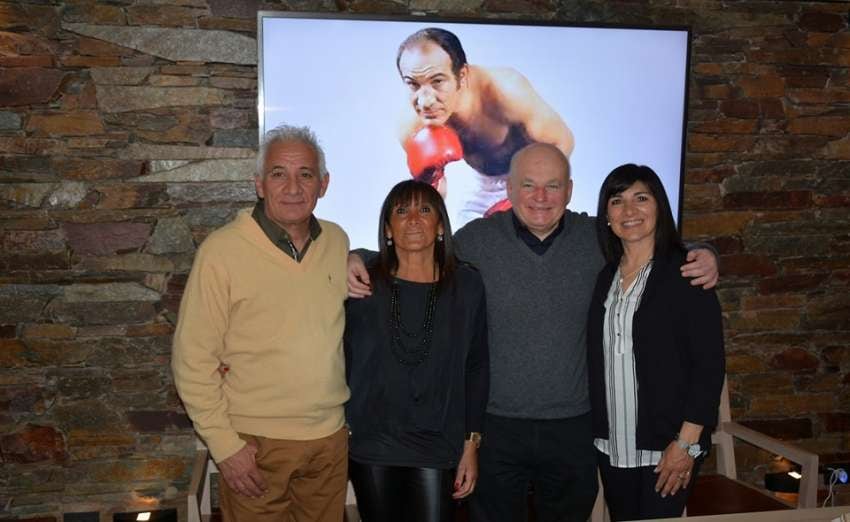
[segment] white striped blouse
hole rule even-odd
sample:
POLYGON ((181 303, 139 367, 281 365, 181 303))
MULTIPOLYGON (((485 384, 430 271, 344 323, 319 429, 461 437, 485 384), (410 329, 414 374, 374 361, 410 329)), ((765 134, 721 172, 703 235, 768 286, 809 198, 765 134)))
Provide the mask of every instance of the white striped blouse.
POLYGON ((633 468, 641 466, 656 466, 662 457, 662 451, 643 450, 636 447, 636 428, 638 403, 632 332, 634 314, 640 303, 652 265, 651 261, 639 270, 629 289, 622 290, 620 282, 621 275, 619 267, 615 274, 604 305, 605 309, 603 340, 604 364, 609 431, 609 439, 598 438, 594 441, 596 448, 608 455, 612 466, 623 468, 633 468))

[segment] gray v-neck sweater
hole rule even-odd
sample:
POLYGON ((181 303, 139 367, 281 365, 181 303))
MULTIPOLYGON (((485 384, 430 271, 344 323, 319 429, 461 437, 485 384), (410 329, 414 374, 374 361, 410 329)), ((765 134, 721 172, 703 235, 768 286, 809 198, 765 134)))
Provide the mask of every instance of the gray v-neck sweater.
POLYGON ((596 238, 595 218, 567 211, 563 231, 543 255, 537 255, 518 237, 509 211, 487 218, 474 220, 459 230, 454 237, 458 258, 477 266, 483 279, 486 293, 490 351, 490 393, 487 411, 491 414, 513 418, 550 419, 573 417, 589 411, 586 356, 586 324, 591 296, 597 276, 605 262, 596 238))

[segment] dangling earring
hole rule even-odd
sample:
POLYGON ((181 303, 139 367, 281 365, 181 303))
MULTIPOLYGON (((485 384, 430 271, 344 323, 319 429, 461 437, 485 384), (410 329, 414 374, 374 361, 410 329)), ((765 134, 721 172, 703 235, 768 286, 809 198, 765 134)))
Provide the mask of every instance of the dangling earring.
POLYGON ((442 233, 438 233, 437 238, 436 238, 438 242, 442 242, 444 241, 444 237, 442 233))
POLYGON ((386 246, 391 247, 393 244, 392 238, 390 237, 386 237, 385 244, 386 242, 386 246))
POLYGON ((609 222, 607 222, 607 226, 610 227, 611 223, 609 222))

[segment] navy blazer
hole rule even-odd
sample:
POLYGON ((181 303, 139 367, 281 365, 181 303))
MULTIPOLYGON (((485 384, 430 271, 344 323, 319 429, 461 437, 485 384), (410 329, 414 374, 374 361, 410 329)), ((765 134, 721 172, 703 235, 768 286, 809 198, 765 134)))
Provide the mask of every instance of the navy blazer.
MULTIPOLYGON (((685 261, 685 252, 675 252, 663 259, 655 259, 641 301, 633 319, 633 349, 638 392, 636 437, 637 449, 663 450, 675 439, 683 421, 705 426, 699 442, 703 448, 710 448, 710 435, 717 423, 719 401, 725 374, 725 360, 721 310, 715 291, 689 285, 691 280, 681 276, 680 267, 685 261)), ((613 263, 606 266, 599 274, 590 307, 588 321, 588 368, 594 437, 608 439, 607 401, 605 389, 603 344, 604 304, 618 265, 613 263)))

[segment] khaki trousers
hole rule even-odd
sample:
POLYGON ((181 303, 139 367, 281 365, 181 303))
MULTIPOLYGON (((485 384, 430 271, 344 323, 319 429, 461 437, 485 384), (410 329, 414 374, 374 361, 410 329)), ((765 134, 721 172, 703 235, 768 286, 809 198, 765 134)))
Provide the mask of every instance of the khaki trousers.
POLYGON ((241 438, 256 445, 258 449, 256 456, 258 466, 269 487, 264 497, 250 499, 231 490, 223 479, 219 481, 221 511, 225 522, 342 522, 347 485, 348 430, 344 427, 337 432, 322 439, 303 441, 272 439, 253 435, 239 434, 241 438))

